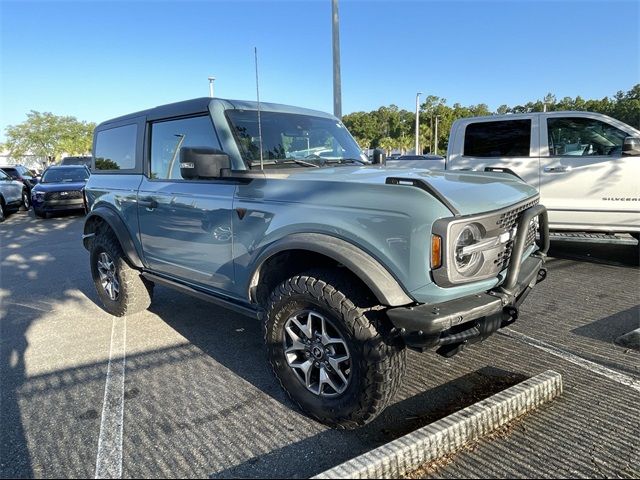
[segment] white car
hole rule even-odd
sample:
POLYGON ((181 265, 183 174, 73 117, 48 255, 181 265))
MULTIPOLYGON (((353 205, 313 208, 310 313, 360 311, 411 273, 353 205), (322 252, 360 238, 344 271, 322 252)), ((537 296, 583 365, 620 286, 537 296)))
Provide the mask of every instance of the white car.
POLYGON ((586 112, 547 112, 458 119, 451 128, 445 168, 449 170, 481 170, 490 169, 512 172, 540 190, 541 202, 548 208, 550 228, 557 230, 609 232, 627 232, 639 237, 640 230, 640 131, 626 124, 602 114, 586 112))
POLYGON ((18 210, 22 204, 23 200, 23 186, 22 182, 14 180, 2 170, 0 170, 0 222, 4 221, 5 217, 9 212, 18 210))

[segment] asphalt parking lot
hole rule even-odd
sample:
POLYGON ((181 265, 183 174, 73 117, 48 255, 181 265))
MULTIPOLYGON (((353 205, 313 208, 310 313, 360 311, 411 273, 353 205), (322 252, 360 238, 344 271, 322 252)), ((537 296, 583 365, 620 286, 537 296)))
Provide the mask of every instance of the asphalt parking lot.
POLYGON ((554 244, 549 262, 549 278, 530 295, 515 325, 451 359, 411 352, 404 386, 392 405, 373 424, 353 432, 333 431, 305 417, 293 406, 274 379, 266 363, 259 323, 159 286, 151 310, 116 321, 99 307, 89 272, 88 253, 81 247, 82 216, 62 216, 43 221, 21 212, 0 225, 0 376, 0 477, 94 477, 99 460, 99 439, 120 427, 103 420, 107 367, 112 347, 112 332, 122 332, 126 356, 121 451, 108 459, 121 462, 123 477, 284 477, 309 477, 549 368, 564 375, 564 395, 499 434, 483 440, 436 467, 424 471, 422 475, 450 478, 636 477, 640 476, 640 352, 613 344, 616 337, 639 327, 640 282, 637 245, 554 244))

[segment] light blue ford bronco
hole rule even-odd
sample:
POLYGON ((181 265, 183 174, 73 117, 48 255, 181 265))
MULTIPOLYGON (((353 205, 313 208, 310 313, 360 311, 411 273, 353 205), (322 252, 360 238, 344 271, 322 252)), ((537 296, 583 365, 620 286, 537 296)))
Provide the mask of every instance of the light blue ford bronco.
POLYGON ((382 412, 398 389, 405 371, 406 347, 421 351, 431 349, 449 357, 516 320, 519 306, 539 280, 545 279, 544 259, 549 246, 547 216, 535 190, 510 173, 441 172, 386 168, 380 157, 371 165, 342 123, 330 114, 283 105, 203 98, 153 108, 107 121, 96 127, 93 146, 94 172, 85 189, 87 212, 83 241, 90 254, 92 277, 105 310, 120 317, 149 307, 155 284, 167 286, 261 320, 270 364, 278 380, 294 402, 315 419, 338 428, 355 428, 369 422, 382 412))

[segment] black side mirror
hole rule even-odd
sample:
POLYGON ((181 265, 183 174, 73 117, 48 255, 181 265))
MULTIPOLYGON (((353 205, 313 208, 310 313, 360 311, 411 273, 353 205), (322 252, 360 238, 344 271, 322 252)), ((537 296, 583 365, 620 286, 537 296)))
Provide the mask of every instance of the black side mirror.
POLYGON ((208 147, 182 147, 180 150, 180 170, 182 178, 187 179, 210 178, 219 178, 227 175, 231 167, 230 157, 225 153, 219 150, 208 147))
POLYGON ((625 138, 622 148, 622 153, 625 155, 635 156, 640 155, 640 137, 632 137, 630 136, 625 138))
POLYGON ((381 149, 375 149, 373 155, 372 164, 376 164, 383 165, 386 163, 386 153, 381 149))

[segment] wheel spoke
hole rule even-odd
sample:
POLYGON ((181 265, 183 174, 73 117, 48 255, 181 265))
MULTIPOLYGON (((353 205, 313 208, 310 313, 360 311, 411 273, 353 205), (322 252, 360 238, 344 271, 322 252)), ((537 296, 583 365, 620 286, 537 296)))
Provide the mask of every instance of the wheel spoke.
POLYGON ((346 361, 350 359, 349 355, 337 358, 329 357, 328 361, 333 370, 340 378, 345 384, 349 382, 343 373, 340 367, 341 364, 346 361))
POLYGON ((286 326, 285 328, 288 335, 292 343, 285 351, 285 354, 293 353, 299 351, 305 351, 305 344, 302 343, 302 339, 294 332, 290 326, 286 326))
POLYGON ((313 332, 312 331, 311 325, 309 319, 309 317, 307 317, 307 321, 306 325, 302 325, 298 319, 294 317, 290 319, 298 328, 308 339, 312 339, 313 332))
POLYGON ((322 340, 323 345, 325 346, 336 345, 341 345, 347 352, 347 349, 346 342, 340 338, 329 337, 323 335, 322 340))
POLYGON ((323 385, 329 385, 333 389, 335 393, 341 393, 341 389, 338 388, 324 367, 320 367, 319 388, 319 392, 322 396, 323 390, 323 385))
POLYGON ((303 362, 294 362, 289 365, 293 368, 300 370, 304 376, 304 382, 307 388, 311 388, 311 373, 313 365, 313 361, 307 360, 303 362))

